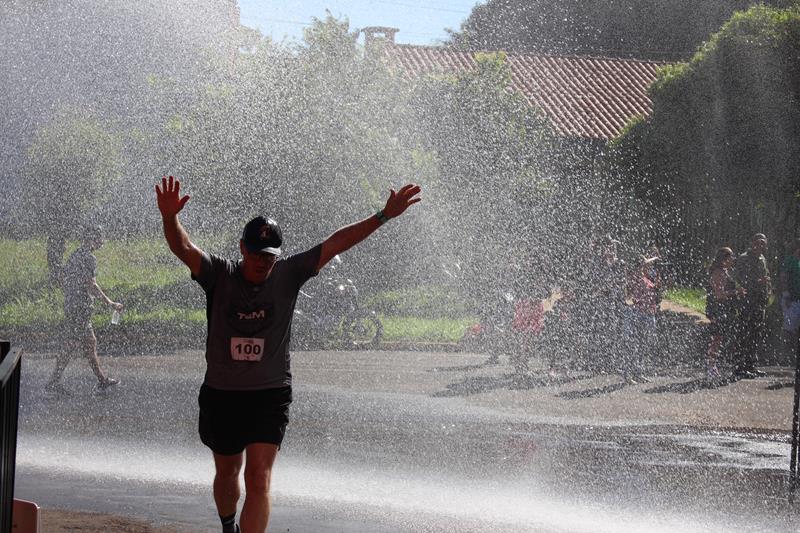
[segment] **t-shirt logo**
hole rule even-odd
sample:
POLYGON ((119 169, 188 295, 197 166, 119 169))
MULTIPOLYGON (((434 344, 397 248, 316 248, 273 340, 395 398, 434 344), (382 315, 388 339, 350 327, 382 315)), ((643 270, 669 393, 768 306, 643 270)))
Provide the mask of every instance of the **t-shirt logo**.
POLYGON ((241 303, 231 302, 227 315, 229 324, 233 330, 237 332, 243 337, 256 337, 268 329, 273 321, 274 312, 272 307, 269 303, 261 302, 253 302, 252 305, 242 305, 241 303))
POLYGON ((238 315, 239 320, 251 320, 262 319, 266 317, 266 313, 264 309, 256 311, 253 311, 249 313, 245 313, 239 312, 238 315))

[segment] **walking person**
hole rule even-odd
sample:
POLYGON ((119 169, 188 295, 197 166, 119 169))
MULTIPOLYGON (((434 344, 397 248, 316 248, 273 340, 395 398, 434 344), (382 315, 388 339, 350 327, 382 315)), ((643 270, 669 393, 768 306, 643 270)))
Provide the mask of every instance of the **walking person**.
POLYGON ((733 325, 736 319, 736 300, 746 294, 744 288, 738 287, 731 273, 731 269, 735 262, 735 256, 733 250, 727 247, 718 248, 715 258, 708 270, 708 280, 706 290, 706 314, 711 323, 709 328, 711 336, 706 358, 707 368, 707 377, 711 380, 718 380, 722 377, 717 365, 722 348, 729 346, 734 339, 733 325))
POLYGON ((295 303, 301 286, 334 257, 364 240, 387 221, 400 215, 411 205, 419 201, 420 186, 408 184, 396 192, 392 190, 384 208, 373 215, 336 231, 320 244, 304 252, 280 260, 283 241, 281 229, 275 221, 259 215, 245 225, 239 245, 243 260, 231 261, 205 252, 194 244, 178 220, 178 215, 189 200, 189 196, 180 197, 180 182, 171 176, 156 187, 157 202, 162 218, 164 235, 171 251, 186 265, 207 296, 208 330, 205 355, 207 367, 199 395, 199 431, 201 440, 213 453, 215 468, 213 494, 224 533, 263 533, 267 529, 270 511, 270 483, 272 469, 285 432, 292 395, 289 349, 290 330, 295 303), (245 494, 239 525, 235 520, 240 493, 239 475, 244 466, 245 494))
POLYGON ((100 298, 109 306, 118 311, 122 311, 123 305, 108 298, 97 283, 96 278, 97 260, 93 253, 104 244, 101 228, 94 226, 84 229, 79 248, 71 254, 64 269, 63 285, 64 299, 64 320, 63 324, 64 342, 63 349, 57 356, 54 371, 45 387, 46 391, 61 394, 69 394, 60 381, 68 364, 77 353, 82 353, 86 358, 98 382, 98 390, 103 391, 118 383, 117 379, 109 378, 101 369, 97 354, 97 339, 91 323, 94 297, 100 298))
POLYGON ((735 361, 733 373, 735 379, 751 379, 767 375, 756 368, 759 350, 762 345, 766 331, 766 310, 771 292, 771 280, 764 255, 768 246, 766 236, 759 233, 752 237, 749 249, 737 258, 734 270, 738 283, 746 290, 746 295, 742 297, 738 325, 738 345, 735 354, 735 361))

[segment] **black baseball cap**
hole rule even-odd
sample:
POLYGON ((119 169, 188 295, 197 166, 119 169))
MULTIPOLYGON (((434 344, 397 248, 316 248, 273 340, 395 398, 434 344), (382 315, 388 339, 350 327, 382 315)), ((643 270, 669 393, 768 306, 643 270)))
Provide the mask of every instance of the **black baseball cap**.
POLYGON ((250 253, 263 252, 277 255, 281 255, 282 236, 282 232, 277 223, 272 219, 261 216, 257 216, 248 222, 245 226, 242 235, 242 242, 250 253))

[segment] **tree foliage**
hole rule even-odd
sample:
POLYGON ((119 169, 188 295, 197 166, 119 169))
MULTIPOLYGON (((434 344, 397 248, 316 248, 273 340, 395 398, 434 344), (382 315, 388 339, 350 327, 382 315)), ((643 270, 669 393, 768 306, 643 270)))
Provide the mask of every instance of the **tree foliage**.
POLYGON ((239 57, 231 71, 206 87, 201 101, 184 116, 178 117, 174 131, 179 143, 175 151, 181 156, 180 173, 189 176, 212 220, 235 220, 237 224, 259 210, 269 210, 274 216, 309 232, 309 239, 368 212, 404 169, 412 168, 411 160, 390 131, 394 124, 392 92, 378 87, 392 82, 387 76, 379 74, 381 65, 364 60, 347 25, 330 17, 307 29, 305 47, 290 48, 264 39, 249 53, 239 57))
POLYGON ((303 45, 292 49, 265 40, 239 59, 231 76, 207 88, 205 100, 180 121, 177 152, 184 155, 181 171, 190 181, 218 229, 223 220, 231 232, 238 230, 242 220, 260 210, 274 214, 299 241, 300 246, 317 242, 338 226, 358 220, 383 205, 389 189, 411 180, 424 184, 426 201, 418 214, 392 230, 398 237, 391 241, 369 240, 348 256, 363 259, 364 267, 411 276, 437 269, 442 261, 481 261, 502 266, 518 247, 510 244, 529 208, 539 165, 537 156, 546 144, 545 121, 522 98, 509 92, 510 71, 503 55, 479 56, 476 70, 459 75, 407 80, 391 71, 378 54, 369 54, 358 44, 347 23, 329 16, 307 29, 303 45), (507 215, 515 211, 521 213, 514 228, 507 215), (391 266, 383 263, 379 257, 392 256, 391 266))
POLYGON ((77 110, 64 110, 50 122, 37 130, 28 150, 28 163, 19 190, 18 201, 13 204, 15 216, 23 233, 28 236, 43 236, 48 240, 47 255, 51 283, 58 285, 61 279, 61 266, 67 239, 79 235, 80 229, 88 223, 97 224, 90 217, 107 197, 108 192, 120 175, 122 164, 120 139, 93 116, 77 110))
POLYGON ((120 138, 99 120, 81 111, 69 110, 62 112, 52 121, 38 129, 28 150, 28 164, 22 184, 21 201, 18 206, 17 214, 28 226, 32 235, 73 235, 75 230, 89 221, 91 211, 105 199, 109 189, 120 176, 122 166, 120 138))
MULTIPOLYGON (((541 0, 491 0, 476 6, 458 31, 451 34, 450 43, 460 48, 476 50, 503 50, 558 54, 585 54, 670 60, 689 57, 703 41, 737 10, 741 10, 760 2, 753 0, 706 0, 695 2, 672 0, 571 0, 556 2, 541 0)), ((770 0, 764 3, 775 6, 791 5, 791 0, 770 0)))
POLYGON ((504 53, 476 54, 476 69, 456 76, 430 77, 421 81, 415 88, 415 116, 422 147, 435 158, 434 174, 429 193, 440 206, 446 244, 438 251, 459 260, 473 282, 480 280, 481 285, 491 285, 494 278, 511 264, 528 264, 537 253, 533 237, 542 229, 533 226, 541 221, 536 208, 548 195, 544 183, 550 138, 545 119, 519 95, 509 92, 511 73, 504 53))
POLYGON ((765 232, 779 241, 795 235, 800 184, 800 39, 800 8, 782 10, 760 6, 733 16, 688 62, 664 68, 652 88, 653 112, 648 118, 635 120, 615 142, 612 161, 631 176, 631 184, 640 197, 648 197, 659 212, 652 215, 670 219, 668 238, 688 244, 687 253, 704 257, 715 247, 728 244, 743 246, 753 232, 765 232))

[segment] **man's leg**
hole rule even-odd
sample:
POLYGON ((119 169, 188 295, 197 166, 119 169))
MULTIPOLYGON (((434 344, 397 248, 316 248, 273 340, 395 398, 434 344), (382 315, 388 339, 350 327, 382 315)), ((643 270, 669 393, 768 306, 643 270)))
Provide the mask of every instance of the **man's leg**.
POLYGON ((758 307, 753 316, 754 320, 752 326, 753 330, 752 343, 752 350, 749 355, 748 365, 750 369, 757 372, 756 367, 759 362, 760 356, 764 354, 764 350, 766 341, 766 308, 758 307))
POLYGON ((76 353, 81 350, 81 344, 73 323, 66 319, 62 324, 60 330, 60 335, 63 340, 63 344, 60 351, 56 354, 56 363, 51 377, 46 386, 47 389, 54 390, 61 389, 60 381, 67 366, 76 353))
POLYGON ((78 345, 72 340, 66 340, 63 348, 56 356, 56 364, 50 379, 46 386, 49 389, 54 389, 61 386, 59 384, 66 368, 72 357, 72 352, 78 348, 78 345))
POLYGON ((271 505, 269 494, 272 468, 278 452, 278 446, 274 444, 262 443, 255 443, 246 446, 246 461, 244 474, 246 491, 245 501, 242 510, 240 524, 242 533, 264 533, 267 528, 271 505))
POLYGON ((229 455, 221 455, 214 452, 215 472, 215 476, 213 484, 213 493, 218 513, 220 517, 228 517, 236 514, 238 501, 240 497, 240 493, 239 476, 243 462, 243 454, 229 455))
POLYGON ((97 379, 101 384, 106 382, 107 378, 100 367, 96 349, 97 345, 97 339, 90 324, 83 339, 83 351, 88 363, 97 379))
POLYGON ((736 367, 740 372, 754 372, 757 360, 757 355, 759 347, 759 339, 763 322, 764 310, 756 306, 749 306, 743 311, 742 322, 742 333, 740 345, 740 350, 736 367))

